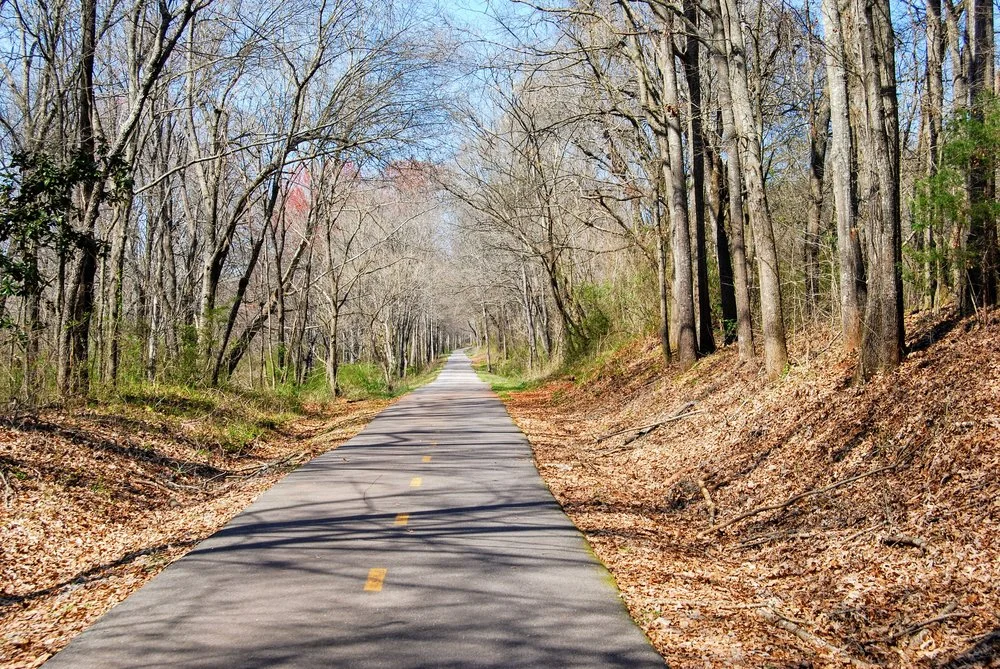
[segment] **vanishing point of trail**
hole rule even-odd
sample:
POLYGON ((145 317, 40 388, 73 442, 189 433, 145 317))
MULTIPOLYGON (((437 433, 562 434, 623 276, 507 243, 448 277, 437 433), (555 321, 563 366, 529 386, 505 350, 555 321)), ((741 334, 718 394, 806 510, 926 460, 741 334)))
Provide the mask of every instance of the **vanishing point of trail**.
POLYGON ((358 437, 293 472, 219 531, 102 618, 48 663, 50 667, 497 667, 663 667, 663 662, 628 616, 606 571, 593 559, 581 535, 560 510, 534 469, 529 445, 500 402, 475 375, 465 354, 455 353, 435 382, 418 390, 380 414, 358 437))

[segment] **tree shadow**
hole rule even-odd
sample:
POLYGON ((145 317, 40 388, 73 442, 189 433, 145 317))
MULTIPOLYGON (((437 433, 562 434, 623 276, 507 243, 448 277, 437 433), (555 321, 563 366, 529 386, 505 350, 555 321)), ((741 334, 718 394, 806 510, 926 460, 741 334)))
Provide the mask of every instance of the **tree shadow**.
POLYGON ((923 327, 919 324, 915 327, 910 340, 905 347, 908 354, 926 350, 942 339, 964 321, 958 313, 953 311, 942 320, 923 327))
POLYGON ((122 443, 92 434, 82 429, 61 425, 35 417, 23 417, 15 421, 0 418, 0 425, 26 432, 50 435, 66 438, 75 444, 109 452, 122 457, 154 465, 167 467, 177 471, 182 471, 186 474, 209 478, 226 473, 210 465, 179 459, 164 455, 153 448, 140 446, 127 442, 122 443))
POLYGON ((957 656, 937 666, 941 669, 970 669, 976 667, 995 667, 1000 665, 997 661, 1000 660, 1000 628, 996 628, 982 637, 972 646, 957 656))
POLYGON ((79 586, 100 580, 116 568, 127 565, 140 557, 151 555, 176 547, 190 548, 197 544, 199 540, 188 540, 157 545, 129 552, 118 559, 111 562, 98 565, 83 571, 70 578, 48 587, 20 595, 14 595, 0 590, 0 611, 9 606, 16 604, 22 604, 57 592, 68 586, 79 586))

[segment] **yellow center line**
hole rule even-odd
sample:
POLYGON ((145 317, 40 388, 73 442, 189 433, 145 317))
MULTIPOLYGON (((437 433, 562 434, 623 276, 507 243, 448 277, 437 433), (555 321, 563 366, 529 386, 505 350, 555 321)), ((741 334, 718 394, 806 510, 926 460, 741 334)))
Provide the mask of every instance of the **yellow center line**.
POLYGON ((399 513, 395 519, 395 525, 400 526, 404 526, 408 524, 409 514, 407 513, 399 513))
POLYGON ((432 458, 432 456, 428 455, 424 455, 426 456, 423 456, 422 460, 424 463, 428 463, 431 462, 432 458))
POLYGON ((411 479, 410 486, 412 488, 417 488, 421 486, 422 484, 422 478, 420 477, 414 477, 411 479))
POLYGON ((364 587, 364 591, 369 592, 380 592, 382 589, 384 580, 388 570, 384 568, 373 568, 369 570, 367 579, 364 587))

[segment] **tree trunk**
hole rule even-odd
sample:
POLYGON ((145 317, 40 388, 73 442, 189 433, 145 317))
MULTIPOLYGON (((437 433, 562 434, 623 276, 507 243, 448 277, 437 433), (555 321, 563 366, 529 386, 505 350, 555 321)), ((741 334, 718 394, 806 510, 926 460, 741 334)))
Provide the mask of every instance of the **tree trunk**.
POLYGON ((824 93, 820 101, 812 103, 815 108, 810 115, 810 193, 809 212, 804 247, 806 298, 806 308, 808 317, 816 321, 821 291, 820 280, 820 260, 824 175, 831 112, 828 93, 824 93))
POLYGON ((841 320, 845 352, 855 352, 861 344, 861 317, 865 296, 865 282, 860 243, 857 227, 856 186, 852 162, 853 138, 850 122, 850 102, 845 64, 846 54, 839 0, 821 0, 826 48, 826 62, 831 119, 830 162, 835 210, 839 261, 840 304, 841 320))
POLYGON ((692 250, 687 203, 687 192, 680 119, 680 111, 672 30, 667 35, 661 36, 658 47, 658 62, 662 71, 666 134, 666 160, 663 165, 667 199, 670 214, 674 280, 673 284, 674 314, 677 326, 677 345, 678 361, 682 370, 689 369, 697 361, 698 351, 694 302, 694 278, 692 268, 692 250))
MULTIPOLYGON (((102 184, 87 182, 81 186, 82 235, 79 244, 80 255, 68 293, 67 313, 60 354, 58 380, 61 393, 86 395, 89 390, 89 376, 88 361, 90 324, 94 301, 94 287, 97 271, 99 247, 95 234, 99 203, 98 191, 102 188, 102 184)), ((95 101, 94 80, 97 9, 95 0, 81 0, 80 62, 78 100, 79 155, 96 166, 97 157, 93 123, 95 101)))
MULTIPOLYGON (((945 51, 943 34, 944 30, 941 0, 925 0, 927 16, 926 43, 927 62, 926 66, 927 102, 925 112, 927 136, 927 162, 925 174, 929 179, 937 175, 940 164, 940 143, 943 131, 944 94, 943 77, 943 64, 945 51)), ((938 305, 939 265, 937 257, 937 232, 933 223, 929 223, 923 232, 924 236, 923 242, 925 255, 921 268, 925 285, 924 306, 933 308, 938 305)))
POLYGON ((491 346, 489 324, 489 319, 487 309, 484 302, 482 306, 483 328, 485 345, 487 362, 487 369, 488 373, 493 373, 493 367, 491 353, 491 346))
POLYGON ((659 232, 657 239, 657 260, 660 321, 660 340, 661 350, 665 363, 669 365, 672 361, 672 356, 670 344, 670 332, 669 325, 670 321, 669 304, 669 285, 667 255, 667 241, 662 226, 662 216, 658 210, 657 217, 659 232))
POLYGON ((339 311, 335 306, 332 318, 329 340, 329 347, 327 357, 327 383, 332 396, 335 400, 339 395, 339 386, 338 382, 340 361, 339 354, 339 311))
MULTIPOLYGON (((682 60, 688 88, 689 142, 695 225, 695 255, 698 316, 698 352, 703 355, 712 354, 716 349, 713 332, 708 273, 708 254, 706 244, 706 205, 705 166, 706 156, 702 109, 700 46, 699 36, 688 30, 684 56, 682 60)), ((698 25, 698 5, 692 0, 684 0, 684 16, 691 25, 698 25)))
POLYGON ((891 22, 889 0, 855 0, 858 45, 867 111, 866 140, 859 155, 859 168, 868 172, 871 189, 864 197, 867 211, 866 241, 868 254, 868 289, 858 372, 861 379, 868 379, 875 373, 898 366, 903 352, 903 314, 901 269, 900 170, 898 123, 895 70, 895 37, 891 22))
POLYGON ((749 287, 749 274, 744 232, 745 220, 743 201, 743 187, 742 164, 731 94, 727 31, 723 20, 720 0, 714 0, 711 15, 713 38, 712 61, 717 77, 719 102, 723 128, 723 143, 726 154, 727 185, 730 228, 729 238, 736 309, 736 329, 740 360, 750 361, 755 357, 749 287))
POLYGON ((726 203, 728 195, 725 183, 722 176, 724 168, 718 151, 709 147, 706 151, 706 168, 707 199, 709 203, 707 210, 710 215, 714 234, 720 286, 720 302, 722 317, 724 345, 729 345, 738 341, 737 328, 738 319, 734 280, 729 238, 725 228, 726 220, 726 203))
POLYGON ((521 279, 522 297, 527 333, 529 352, 529 370, 533 370, 537 362, 537 349, 534 317, 531 298, 525 265, 522 260, 521 269, 521 279))
POLYGON ((745 44, 742 33, 742 25, 734 0, 722 0, 723 16, 729 28, 731 95, 736 129, 743 151, 743 175, 747 193, 747 203, 756 252, 760 282, 761 311, 764 339, 765 366, 769 377, 774 378, 783 373, 788 361, 782 305, 780 273, 771 217, 766 196, 760 138, 758 134, 749 91, 745 44))

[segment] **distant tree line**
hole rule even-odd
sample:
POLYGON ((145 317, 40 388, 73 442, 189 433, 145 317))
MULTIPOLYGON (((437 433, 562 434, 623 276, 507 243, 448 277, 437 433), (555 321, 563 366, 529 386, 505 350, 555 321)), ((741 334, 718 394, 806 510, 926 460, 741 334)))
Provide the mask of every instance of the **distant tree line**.
POLYGON ((478 340, 494 363, 537 370, 572 361, 620 339, 657 328, 664 358, 686 368, 726 344, 776 377, 789 365, 789 337, 824 322, 839 330, 861 380, 896 365, 904 354, 905 310, 951 305, 966 315, 997 304, 997 158, 1000 140, 992 3, 982 0, 899 5, 888 0, 547 0, 493 5, 499 37, 467 40, 429 3, 382 0, 299 0, 275 4, 229 0, 78 0, 12 0, 0 6, 0 389, 27 402, 137 382, 295 386, 320 379, 336 394, 342 364, 362 361, 379 367, 387 385, 455 345, 478 340))

